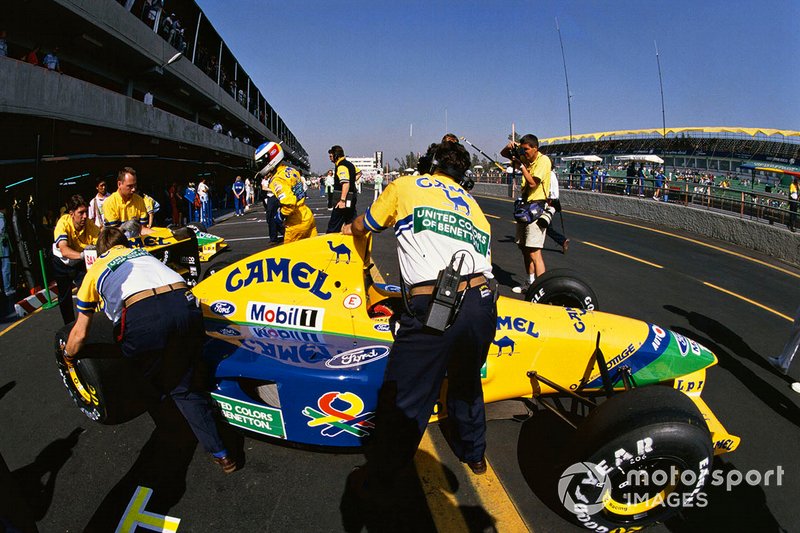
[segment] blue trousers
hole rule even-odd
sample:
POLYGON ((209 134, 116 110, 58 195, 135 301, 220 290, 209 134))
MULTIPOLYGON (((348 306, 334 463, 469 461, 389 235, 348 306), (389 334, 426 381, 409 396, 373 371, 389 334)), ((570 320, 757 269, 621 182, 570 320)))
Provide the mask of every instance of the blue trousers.
POLYGON ((236 196, 234 196, 234 200, 235 214, 243 214, 242 206, 242 202, 240 198, 236 196))
POLYGON ((194 387, 192 381, 194 365, 200 356, 205 337, 201 311, 195 304, 193 298, 186 290, 176 290, 142 300, 125 309, 116 330, 124 357, 134 358, 145 374, 164 398, 168 396, 173 400, 202 446, 209 453, 222 452, 225 448, 216 426, 210 401, 207 395, 194 387))
POLYGON ((497 313, 492 292, 484 285, 467 290, 460 312, 452 326, 442 334, 430 332, 422 324, 432 297, 424 295, 411 297, 409 305, 415 317, 403 312, 399 319, 399 327, 389 357, 376 415, 376 425, 372 439, 365 448, 368 471, 383 481, 390 481, 401 470, 410 464, 438 399, 445 373, 448 379, 447 410, 452 432, 451 444, 456 455, 462 462, 475 462, 483 457, 486 445, 485 434, 485 411, 480 373, 496 331, 497 313))

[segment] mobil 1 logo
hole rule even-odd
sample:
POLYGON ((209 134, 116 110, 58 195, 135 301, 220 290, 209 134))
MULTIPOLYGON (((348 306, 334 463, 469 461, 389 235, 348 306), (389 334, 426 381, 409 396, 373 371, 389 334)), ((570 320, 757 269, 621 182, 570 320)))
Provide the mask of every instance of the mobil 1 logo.
POLYGON ((320 308, 300 306, 292 306, 252 301, 247 304, 246 316, 248 322, 272 326, 304 330, 321 331, 323 326, 324 309, 320 308))

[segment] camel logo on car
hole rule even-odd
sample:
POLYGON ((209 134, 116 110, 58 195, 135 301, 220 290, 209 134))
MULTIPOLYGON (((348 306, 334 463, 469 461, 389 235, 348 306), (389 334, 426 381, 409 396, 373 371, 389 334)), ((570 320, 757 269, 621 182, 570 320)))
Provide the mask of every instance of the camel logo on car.
POLYGON ((386 357, 389 352, 389 348, 385 346, 376 345, 374 346, 369 346, 340 353, 325 362, 325 365, 330 368, 350 368, 374 362, 386 357))
POLYGON ((215 314, 223 316, 228 316, 236 312, 236 307, 233 303, 225 301, 218 301, 211 304, 210 309, 215 314))
POLYGON ((370 420, 375 416, 375 412, 364 412, 364 402, 359 396, 351 392, 344 392, 332 391, 322 395, 317 401, 317 409, 308 406, 303 409, 302 414, 312 419, 306 424, 310 427, 322 427, 321 435, 332 438, 344 433, 359 437, 369 436, 369 430, 375 426, 370 420))
POLYGON ((501 338, 491 342, 498 347, 498 351, 497 356, 501 356, 504 348, 510 348, 507 355, 511 356, 514 352, 515 346, 515 342, 509 336, 504 336, 501 338))

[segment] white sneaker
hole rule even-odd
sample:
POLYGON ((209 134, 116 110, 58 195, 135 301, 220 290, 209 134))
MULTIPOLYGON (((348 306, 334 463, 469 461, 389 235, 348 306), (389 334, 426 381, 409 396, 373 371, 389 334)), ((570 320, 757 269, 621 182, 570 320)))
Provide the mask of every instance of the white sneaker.
POLYGON ((791 386, 792 390, 798 393, 800 393, 800 382, 793 382, 791 386))
POLYGON ((516 286, 511 289, 513 293, 517 294, 521 294, 526 293, 530 285, 529 283, 525 283, 519 286, 516 286))

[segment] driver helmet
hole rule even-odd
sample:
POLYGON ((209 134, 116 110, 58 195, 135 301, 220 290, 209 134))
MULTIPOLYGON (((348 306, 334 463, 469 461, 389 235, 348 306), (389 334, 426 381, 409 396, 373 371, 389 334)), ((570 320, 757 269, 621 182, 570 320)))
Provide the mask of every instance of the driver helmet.
POLYGON ((271 142, 267 142, 262 144, 256 149, 254 158, 257 166, 263 167, 259 171, 260 175, 265 176, 272 172, 284 158, 284 151, 279 143, 271 142))

